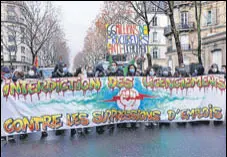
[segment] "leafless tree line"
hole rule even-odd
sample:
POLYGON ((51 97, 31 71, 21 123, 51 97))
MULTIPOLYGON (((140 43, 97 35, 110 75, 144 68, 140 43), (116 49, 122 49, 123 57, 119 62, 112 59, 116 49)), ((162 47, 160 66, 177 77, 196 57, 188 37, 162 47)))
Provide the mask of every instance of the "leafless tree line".
POLYGON ((11 52, 17 53, 19 46, 23 44, 27 45, 27 46, 32 58, 32 65, 34 63, 36 56, 39 56, 46 65, 53 64, 55 63, 59 56, 64 56, 65 62, 69 63, 68 62, 69 50, 67 46, 64 34, 62 29, 60 26, 58 16, 59 12, 53 5, 50 1, 45 2, 43 1, 23 1, 23 7, 20 7, 19 11, 15 9, 11 13, 16 18, 12 21, 8 22, 1 20, 1 36, 2 34, 1 42, 5 49, 9 52, 10 56, 11 65, 12 65, 11 52))
MULTIPOLYGON (((127 23, 141 25, 147 25, 148 37, 150 33, 150 27, 154 19, 158 13, 163 13, 167 15, 169 19, 171 27, 171 31, 175 40, 176 49, 178 58, 178 63, 179 65, 183 63, 183 55, 182 51, 180 38, 179 34, 180 34, 175 22, 174 15, 174 8, 177 2, 178 1, 105 1, 102 9, 100 14, 96 18, 92 25, 89 29, 85 38, 83 51, 81 52, 87 59, 80 61, 80 65, 82 64, 86 64, 87 61, 91 61, 92 58, 96 58, 100 53, 107 53, 107 49, 106 38, 107 38, 106 31, 106 24, 122 24, 127 23)), ((202 1, 194 1, 196 2, 191 2, 195 9, 195 19, 197 28, 198 44, 197 51, 196 55, 198 56, 198 60, 202 65, 201 54, 201 30, 200 26, 201 20, 202 1)), ((149 61, 149 66, 152 66, 152 61, 151 56, 148 52, 147 56, 149 61)), ((79 55, 75 57, 74 63, 74 67, 77 66, 77 59, 76 59, 79 55)))

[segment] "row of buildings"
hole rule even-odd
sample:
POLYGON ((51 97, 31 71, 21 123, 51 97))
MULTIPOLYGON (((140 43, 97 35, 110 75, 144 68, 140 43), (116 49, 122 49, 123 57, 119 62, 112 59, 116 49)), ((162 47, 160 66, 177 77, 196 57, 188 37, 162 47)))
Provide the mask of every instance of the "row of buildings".
MULTIPOLYGON (((202 1, 201 24, 202 50, 202 59, 206 72, 207 72, 211 64, 217 63, 220 69, 222 65, 226 65, 226 1, 202 1)), ((153 11, 156 12, 156 16, 151 24, 150 29, 150 41, 149 45, 152 58, 152 64, 155 64, 165 66, 169 66, 174 71, 176 66, 178 66, 178 61, 177 54, 174 37, 171 28, 169 19, 166 14, 163 13, 163 11, 157 11, 157 7, 153 6, 153 11)), ((193 1, 174 1, 174 18, 177 30, 178 30, 182 49, 183 53, 184 64, 188 65, 191 63, 198 63, 197 50, 198 43, 196 22, 195 17, 195 7, 193 1)), ((148 65, 145 60, 145 69, 148 65)), ((151 11, 150 16, 155 16, 151 11)))
MULTIPOLYGON (((226 1, 202 1, 201 31, 202 41, 202 61, 207 72, 211 64, 217 63, 220 69, 221 65, 226 65, 226 1)), ((25 27, 23 18, 21 15, 21 11, 25 6, 22 1, 1 1, 1 39, 8 40, 7 43, 8 51, 1 41, 1 66, 9 66, 12 64, 14 69, 19 67, 25 71, 27 71, 32 64, 32 56, 26 43, 24 42, 17 46, 17 52, 14 47, 12 37, 8 34, 7 27, 2 28, 3 25, 11 26, 12 25, 17 25, 23 33, 25 27)), ((159 11, 157 7, 153 6, 149 15, 149 16, 153 16, 154 12, 156 12, 156 16, 150 27, 150 40, 149 46, 153 64, 172 67, 171 68, 174 72, 174 67, 178 66, 178 61, 175 43, 168 16, 161 11, 159 11)), ((197 43, 198 43, 196 22, 195 17, 195 11, 194 2, 190 1, 175 1, 174 8, 174 18, 179 34, 183 53, 184 63, 187 65, 191 63, 198 63, 197 54, 197 43)), ((38 54, 39 66, 45 66, 42 53, 38 54)), ((148 66, 145 60, 145 68, 148 66)), ((22 42, 23 36, 20 36, 22 42)))
MULTIPOLYGON (((25 20, 22 14, 23 9, 26 9, 26 4, 22 1, 1 1, 1 67, 4 66, 12 67, 12 69, 16 69, 18 68, 26 72, 31 68, 32 64, 32 55, 28 46, 26 43, 26 40, 24 35, 26 26, 25 20)), ((42 51, 38 54, 38 58, 39 66, 42 67, 46 66, 47 63, 44 59, 44 54, 43 56, 44 51, 42 51)))

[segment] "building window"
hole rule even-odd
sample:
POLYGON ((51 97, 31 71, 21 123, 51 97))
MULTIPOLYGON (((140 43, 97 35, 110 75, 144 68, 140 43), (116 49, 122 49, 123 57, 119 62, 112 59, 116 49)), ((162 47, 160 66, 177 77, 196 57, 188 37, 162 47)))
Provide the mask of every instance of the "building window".
POLYGON ((172 70, 173 68, 173 62, 171 56, 168 61, 168 65, 172 70))
POLYGON ((8 32, 12 33, 15 32, 16 28, 15 30, 15 26, 11 25, 8 25, 7 28, 8 32))
POLYGON ((181 35, 180 37, 181 45, 182 50, 189 50, 190 48, 189 41, 189 37, 186 33, 185 35, 181 35))
POLYGON ((158 50, 159 49, 155 48, 153 50, 153 59, 157 59, 158 57, 158 50))
POLYGON ((207 20, 207 25, 213 24, 212 23, 212 11, 210 10, 208 11, 207 20))
POLYGON ((211 64, 217 63, 215 64, 217 64, 219 69, 221 68, 222 64, 222 55, 221 50, 215 50, 212 54, 212 63, 211 64))
POLYGON ((153 32, 153 42, 157 42, 157 32, 153 32))
POLYGON ((152 26, 157 26, 157 17, 154 17, 152 22, 152 26))
POLYGON ((11 55, 11 59, 12 61, 16 61, 16 55, 11 55))
POLYGON ((15 10, 15 6, 7 5, 7 12, 14 12, 15 10))
POLYGON ((8 42, 14 42, 15 41, 15 37, 12 35, 8 35, 8 42))
POLYGON ((25 30, 25 28, 21 27, 20 26, 21 34, 24 34, 25 30))
POLYGON ((14 45, 10 45, 9 47, 8 45, 9 52, 15 52, 16 50, 16 46, 14 45))
POLYGON ((170 37, 169 40, 169 45, 172 46, 172 37, 170 37))
POLYGON ((16 21, 16 17, 11 15, 7 15, 9 16, 7 17, 9 21, 16 21))
POLYGON ((190 61, 189 63, 189 58, 187 56, 183 56, 183 61, 185 65, 189 65, 190 61))
POLYGON ((181 12, 181 23, 182 27, 183 25, 187 25, 188 23, 188 12, 181 12))
POLYGON ((157 7, 154 5, 152 5, 152 11, 157 11, 157 7))
POLYGON ((25 44, 25 37, 23 35, 21 38, 21 43, 24 44, 25 44))
POLYGON ((21 53, 24 54, 25 54, 25 47, 23 46, 21 46, 21 53))
POLYGON ((21 62, 25 62, 25 56, 21 56, 21 62))
POLYGON ((20 18, 20 22, 24 23, 24 18, 20 18))

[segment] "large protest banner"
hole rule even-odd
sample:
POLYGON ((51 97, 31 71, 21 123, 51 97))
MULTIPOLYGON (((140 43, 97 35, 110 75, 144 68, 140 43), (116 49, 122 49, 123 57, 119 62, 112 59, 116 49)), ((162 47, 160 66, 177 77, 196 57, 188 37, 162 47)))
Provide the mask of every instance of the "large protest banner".
POLYGON ((82 78, 69 78, 38 80, 25 80, 14 83, 8 80, 2 83, 1 88, 1 135, 3 136, 47 130, 64 129, 89 127, 116 123, 133 122, 147 122, 151 121, 170 122, 181 122, 203 120, 218 120, 223 121, 225 116, 226 106, 226 82, 224 78, 220 76, 200 76, 202 77, 180 78, 139 77, 113 77, 81 79, 82 78))

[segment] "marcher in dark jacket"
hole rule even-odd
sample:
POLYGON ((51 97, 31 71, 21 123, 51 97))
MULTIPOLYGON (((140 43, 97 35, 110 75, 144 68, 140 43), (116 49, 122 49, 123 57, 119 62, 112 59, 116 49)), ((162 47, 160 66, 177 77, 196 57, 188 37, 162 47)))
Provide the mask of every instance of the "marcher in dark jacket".
POLYGON ((166 68, 162 68, 161 76, 164 77, 172 77, 171 72, 171 70, 169 68, 165 67, 166 68))
POLYGON ((209 68, 208 74, 220 74, 220 72, 217 64, 212 64, 210 70, 209 68))
POLYGON ((64 63, 61 61, 59 61, 55 66, 54 71, 52 73, 52 78, 55 78, 64 77, 64 72, 63 67, 64 69, 64 63))
POLYGON ((178 67, 179 77, 189 77, 189 75, 186 69, 185 64, 181 64, 180 67, 179 69, 178 67))
POLYGON ((135 65, 132 64, 128 66, 128 71, 127 76, 136 76, 136 73, 137 69, 135 65))
POLYGON ((221 73, 224 74, 224 78, 226 79, 226 65, 222 65, 221 73))
POLYGON ((117 62, 113 62, 109 68, 110 72, 109 71, 108 76, 123 76, 124 75, 123 70, 119 68, 117 62))
POLYGON ((204 75, 204 69, 203 65, 200 64, 194 69, 194 73, 193 71, 192 76, 200 76, 204 75))
POLYGON ((146 76, 156 76, 155 69, 151 67, 148 67, 146 72, 146 76))
POLYGON ((94 77, 95 75, 92 67, 90 66, 88 66, 87 69, 87 77, 94 77))
POLYGON ((102 65, 101 64, 99 65, 95 68, 96 73, 95 71, 95 77, 104 77, 105 75, 105 71, 102 65))

